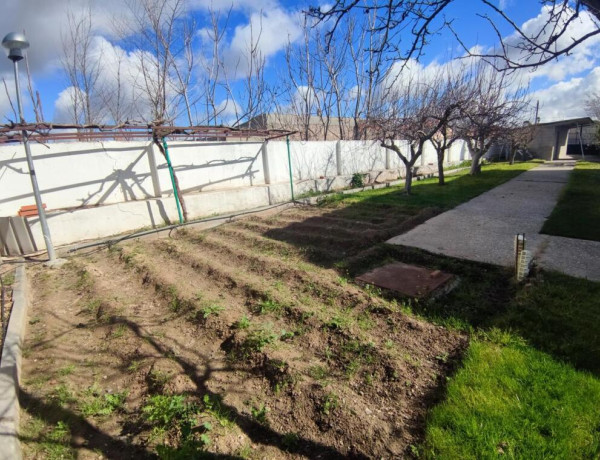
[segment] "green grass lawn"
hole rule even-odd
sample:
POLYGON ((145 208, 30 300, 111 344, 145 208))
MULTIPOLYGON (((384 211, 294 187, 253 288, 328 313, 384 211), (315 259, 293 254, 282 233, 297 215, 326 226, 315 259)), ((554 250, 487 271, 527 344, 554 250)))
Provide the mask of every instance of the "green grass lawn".
POLYGON ((569 181, 552 213, 543 226, 542 233, 566 237, 600 241, 600 163, 584 162, 579 162, 570 177, 569 181))
POLYGON ((512 165, 505 163, 495 163, 482 166, 482 175, 474 176, 469 175, 469 171, 465 170, 445 176, 446 185, 439 186, 436 178, 429 179, 413 182, 411 195, 406 195, 402 186, 372 190, 351 194, 335 194, 328 196, 325 200, 326 205, 340 200, 347 204, 358 204, 367 202, 371 205, 412 208, 435 207, 443 209, 449 209, 473 198, 515 177, 525 171, 538 166, 540 162, 525 162, 512 165))
POLYGON ((435 323, 465 331, 471 336, 471 343, 454 376, 450 378, 442 402, 431 411, 428 418, 425 441, 419 452, 426 458, 496 458, 500 456, 511 458, 597 458, 600 454, 600 296, 600 284, 555 273, 539 272, 523 286, 512 281, 512 271, 505 268, 433 255, 420 250, 382 244, 363 257, 355 260, 346 268, 353 275, 395 260, 443 270, 459 275, 461 282, 450 294, 430 302, 412 302, 409 308, 414 314, 435 323))
MULTIPOLYGON (((524 284, 515 283, 510 269, 430 254, 416 249, 381 244, 349 260, 343 267, 350 277, 392 261, 401 261, 455 273, 462 282, 449 294, 428 302, 412 302, 404 308, 429 321, 467 332, 471 338, 470 346, 447 384, 440 403, 431 410, 428 418, 424 443, 418 449, 420 456, 427 458, 524 458, 600 458, 600 311, 600 284, 555 273, 537 272, 524 284)), ((334 199, 357 206, 387 206, 390 211, 427 207, 449 208, 507 180, 509 165, 493 165, 485 168, 481 176, 472 177, 461 174, 451 177, 447 187, 438 187, 432 180, 416 183, 414 196, 407 196, 395 190, 370 191, 334 199)), ((520 164, 519 168, 528 168, 536 165, 520 164)))
POLYGON ((590 375, 576 371, 570 366, 556 361, 546 354, 529 347, 513 343, 495 343, 489 340, 473 340, 464 359, 462 368, 448 384, 446 399, 430 412, 423 452, 428 458, 461 459, 506 458, 540 459, 544 458, 563 459, 597 458, 600 453, 600 439, 598 431, 600 420, 600 381, 590 375))

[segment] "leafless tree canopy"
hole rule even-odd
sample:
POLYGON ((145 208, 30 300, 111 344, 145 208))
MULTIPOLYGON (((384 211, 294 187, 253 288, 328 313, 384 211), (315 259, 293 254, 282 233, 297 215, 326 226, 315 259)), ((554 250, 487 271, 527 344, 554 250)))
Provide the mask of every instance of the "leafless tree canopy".
POLYGON ((391 53, 392 58, 406 60, 419 58, 432 37, 444 28, 449 28, 468 54, 485 58, 498 68, 509 69, 536 67, 567 53, 583 42, 600 33, 600 27, 578 37, 569 36, 568 28, 580 17, 583 11, 588 11, 598 25, 600 20, 600 0, 542 0, 540 3, 548 8, 549 14, 546 22, 541 29, 530 32, 521 27, 506 13, 500 8, 495 0, 477 0, 477 6, 481 7, 483 12, 479 15, 489 26, 500 42, 500 47, 486 52, 473 52, 462 40, 460 34, 454 31, 453 26, 454 18, 445 15, 455 0, 401 0, 385 2, 377 0, 335 0, 332 6, 323 8, 319 6, 309 8, 309 14, 321 21, 330 21, 332 25, 328 33, 329 40, 338 33, 345 18, 354 14, 374 14, 376 19, 371 28, 372 32, 379 34, 381 39, 372 51, 380 53, 391 53), (499 30, 508 25, 513 31, 516 38, 505 39, 499 30))
POLYGON ((481 169, 480 160, 494 143, 502 139, 506 139, 515 128, 523 125, 529 102, 527 98, 527 89, 519 86, 512 75, 496 71, 494 68, 482 61, 478 66, 469 84, 471 89, 468 101, 461 109, 459 118, 455 124, 456 133, 466 141, 472 159, 471 174, 478 174, 481 169))
POLYGON ((391 79, 391 83, 380 88, 376 97, 377 102, 369 126, 384 148, 394 151, 405 165, 406 172, 405 191, 410 193, 414 165, 423 153, 426 144, 444 132, 448 133, 449 126, 461 113, 466 102, 471 95, 467 91, 464 78, 460 74, 455 75, 451 68, 430 78, 418 77, 413 76, 407 79, 391 79), (398 139, 406 140, 406 145, 404 149, 396 143, 398 139))

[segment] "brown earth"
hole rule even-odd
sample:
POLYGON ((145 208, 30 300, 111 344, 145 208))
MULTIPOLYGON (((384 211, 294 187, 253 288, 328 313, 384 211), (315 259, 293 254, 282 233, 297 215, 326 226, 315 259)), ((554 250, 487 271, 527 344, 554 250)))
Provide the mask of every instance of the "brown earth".
POLYGON ((402 313, 402 303, 384 299, 372 288, 361 289, 343 276, 342 262, 390 236, 413 227, 438 211, 430 209, 409 216, 367 207, 353 210, 295 207, 267 217, 252 217, 203 232, 183 228, 163 238, 139 240, 75 257, 63 268, 51 270, 38 266, 29 270, 33 292, 23 367, 23 441, 25 458, 46 458, 54 454, 52 440, 64 446, 60 455, 81 458, 153 458, 158 450, 165 458, 200 458, 198 446, 215 457, 254 458, 395 458, 408 456, 422 438, 426 410, 438 399, 447 375, 465 347, 465 337, 402 313), (191 434, 181 419, 159 428, 144 409, 156 395, 183 396, 192 413, 191 434), (123 395, 125 403, 101 413, 92 404, 109 400, 106 395, 123 395), (53 435, 57 427, 69 427, 62 438, 53 435), (186 452, 175 450, 192 446, 196 453, 186 452))

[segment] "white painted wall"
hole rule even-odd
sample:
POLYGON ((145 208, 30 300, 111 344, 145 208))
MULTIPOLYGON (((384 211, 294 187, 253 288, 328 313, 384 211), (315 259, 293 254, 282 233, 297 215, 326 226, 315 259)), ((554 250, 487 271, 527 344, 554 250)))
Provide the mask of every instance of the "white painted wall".
MULTIPOLYGON (((31 146, 43 201, 47 206, 49 224, 55 243, 59 245, 87 239, 103 237, 148 226, 153 227, 177 221, 177 213, 172 193, 171 181, 165 160, 157 147, 148 142, 112 142, 84 142, 37 144, 31 146)), ((281 140, 264 143, 257 142, 225 142, 221 143, 173 142, 168 143, 172 163, 184 192, 190 219, 264 206, 290 200, 290 195, 287 143, 281 140)), ((338 175, 336 141, 318 142, 292 141, 290 147, 296 196, 312 190, 327 191, 343 188, 349 184, 352 174, 375 172, 371 177, 379 181, 403 177, 403 165, 397 155, 370 141, 339 141, 342 175, 338 175), (391 169, 381 173, 386 167, 386 154, 391 169)), ((0 216, 15 216, 21 206, 35 204, 22 144, 0 146, 0 216)), ((447 156, 447 163, 456 163, 469 158, 464 142, 457 142, 447 156)), ((429 145, 417 166, 436 166, 435 150, 429 145)), ((29 221, 39 247, 43 246, 37 218, 33 217, 29 221)), ((406 153, 408 148, 405 142, 398 141, 406 153)))

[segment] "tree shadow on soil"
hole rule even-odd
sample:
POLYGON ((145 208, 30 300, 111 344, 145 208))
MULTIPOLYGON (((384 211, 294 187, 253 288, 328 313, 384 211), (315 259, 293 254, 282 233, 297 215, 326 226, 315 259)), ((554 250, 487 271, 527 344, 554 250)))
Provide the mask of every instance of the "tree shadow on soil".
MULTIPOLYGON (((329 459, 346 458, 366 459, 364 455, 352 453, 345 455, 330 446, 301 437, 292 445, 285 440, 285 435, 278 433, 266 425, 260 423, 249 416, 241 413, 233 406, 224 403, 219 394, 210 391, 206 384, 215 370, 208 367, 202 374, 197 372, 197 363, 183 358, 180 354, 174 355, 171 350, 144 332, 138 324, 123 317, 117 317, 111 324, 126 326, 131 332, 151 345, 161 357, 167 356, 178 364, 196 387, 195 393, 202 396, 207 395, 215 400, 219 400, 222 408, 231 415, 237 426, 255 443, 271 445, 289 453, 302 455, 308 458, 325 458, 329 459)), ((141 446, 127 442, 126 437, 143 432, 144 422, 139 419, 128 421, 123 428, 122 437, 114 437, 97 428, 84 417, 59 405, 45 402, 21 388, 19 398, 21 406, 27 413, 43 420, 48 423, 55 424, 61 421, 68 423, 71 431, 71 447, 84 447, 101 452, 109 458, 157 458, 156 454, 141 446), (74 442, 81 438, 85 444, 74 442)), ((202 452, 202 458, 223 458, 236 459, 241 457, 202 452)), ((195 350, 191 350, 175 340, 174 344, 184 351, 192 351, 201 361, 203 357, 195 350)), ((21 437, 21 441, 39 441, 41 440, 21 437)), ((216 370, 234 372, 234 367, 216 370)))

